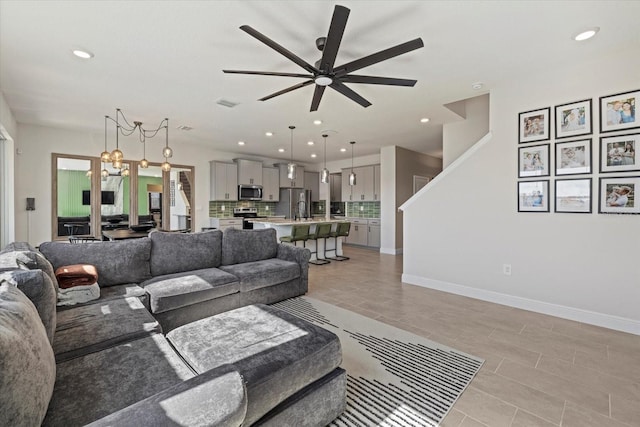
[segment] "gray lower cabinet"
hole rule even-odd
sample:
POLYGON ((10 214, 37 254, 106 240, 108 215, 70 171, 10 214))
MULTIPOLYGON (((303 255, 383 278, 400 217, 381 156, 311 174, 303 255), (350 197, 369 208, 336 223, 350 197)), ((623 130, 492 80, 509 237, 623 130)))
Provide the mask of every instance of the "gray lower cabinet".
POLYGON ((380 220, 368 220, 368 235, 367 246, 371 247, 375 247, 379 248, 381 246, 380 241, 380 220))
POLYGON ((347 220, 351 222, 351 226, 349 236, 345 239, 345 243, 349 244, 380 248, 380 219, 352 218, 347 218, 347 220))

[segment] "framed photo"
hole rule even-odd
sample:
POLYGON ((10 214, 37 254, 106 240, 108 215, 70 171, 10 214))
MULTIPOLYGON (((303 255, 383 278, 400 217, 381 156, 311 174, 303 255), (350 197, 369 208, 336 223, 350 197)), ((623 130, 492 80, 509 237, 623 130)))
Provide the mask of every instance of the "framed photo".
POLYGON ((591 205, 592 183, 592 178, 579 178, 575 179, 555 179, 555 212, 564 213, 592 213, 591 205))
POLYGON ((566 142, 559 142, 555 144, 555 175, 586 174, 591 173, 592 158, 591 153, 592 139, 566 142))
POLYGON ((640 154, 637 153, 640 148, 640 133, 636 134, 624 135, 617 136, 605 137, 600 137, 600 173, 637 171, 640 170, 640 154))
POLYGON ((546 176, 550 176, 549 155, 550 149, 549 144, 542 144, 542 145, 523 147, 519 148, 519 177, 521 178, 525 177, 546 176))
POLYGON ((571 137, 582 135, 588 135, 592 133, 592 115, 591 111, 592 101, 590 99, 561 105, 555 107, 555 120, 556 125, 555 130, 556 139, 571 137))
POLYGON ((626 177, 601 177, 599 184, 599 212, 609 214, 640 214, 640 202, 637 197, 638 192, 640 189, 640 176, 628 176, 626 177))
POLYGON ((518 212, 549 212, 549 180, 542 180, 538 181, 518 181, 518 212))
POLYGON ((540 109, 521 113, 520 112, 518 121, 519 131, 519 143, 524 143, 548 140, 550 139, 550 107, 540 109))
POLYGON ((637 109, 640 98, 640 89, 634 91, 600 97, 600 127, 601 133, 638 128, 640 128, 640 118, 637 117, 637 109))

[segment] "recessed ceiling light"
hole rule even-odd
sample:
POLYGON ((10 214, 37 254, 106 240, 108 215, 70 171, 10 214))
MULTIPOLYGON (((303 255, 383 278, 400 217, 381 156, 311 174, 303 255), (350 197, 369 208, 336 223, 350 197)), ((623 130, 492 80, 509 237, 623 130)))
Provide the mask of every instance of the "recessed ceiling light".
POLYGON ((90 59, 94 57, 94 54, 88 51, 79 49, 75 49, 72 51, 74 55, 82 59, 90 59))
POLYGON ((238 145, 243 146, 245 145, 245 142, 243 141, 238 141, 238 145))
POLYGON ((280 148, 279 147, 278 152, 285 152, 285 149, 284 148, 280 148))
POLYGON ((484 84, 481 82, 475 82, 477 83, 473 83, 471 87, 475 90, 479 90, 483 88, 484 84))
POLYGON ((341 152, 345 152, 348 150, 345 148, 341 148, 340 150, 341 152))
POLYGON ((264 133, 266 134, 265 135, 268 137, 269 137, 273 136, 273 132, 268 131, 264 133))
POLYGON ((319 125, 323 123, 322 122, 321 120, 314 120, 313 124, 315 125, 319 125))
POLYGON ((430 119, 428 118, 421 118, 420 121, 422 123, 426 123, 430 121, 430 119))
POLYGON ((581 32, 574 36, 574 40, 579 41, 584 41, 589 39, 596 35, 599 30, 599 27, 593 27, 588 29, 581 32))
POLYGON ((314 141, 309 141, 306 143, 310 146, 314 145, 314 141))
POLYGON ((311 155, 312 158, 316 158, 318 156, 314 153, 312 154, 311 155))

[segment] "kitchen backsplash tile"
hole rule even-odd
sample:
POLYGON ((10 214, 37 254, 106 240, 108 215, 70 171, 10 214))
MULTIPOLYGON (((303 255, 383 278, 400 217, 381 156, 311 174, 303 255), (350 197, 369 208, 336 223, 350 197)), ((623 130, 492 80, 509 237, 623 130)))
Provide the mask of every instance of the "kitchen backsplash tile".
POLYGON ((367 218, 380 218, 380 202, 346 202, 346 217, 367 218))
POLYGON ((233 217, 233 209, 237 207, 257 207, 259 216, 269 216, 274 215, 275 211, 276 202, 261 202, 239 201, 209 201, 209 217, 226 218, 233 217))

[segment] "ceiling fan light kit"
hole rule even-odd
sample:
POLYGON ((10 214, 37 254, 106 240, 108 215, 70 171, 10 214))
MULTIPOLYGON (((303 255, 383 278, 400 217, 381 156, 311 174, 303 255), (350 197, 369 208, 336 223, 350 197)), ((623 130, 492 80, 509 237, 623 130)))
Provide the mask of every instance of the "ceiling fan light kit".
POLYGON ((322 53, 321 59, 312 65, 261 33, 246 24, 239 28, 279 53, 305 70, 308 74, 277 72, 238 70, 223 70, 224 73, 290 77, 307 79, 302 82, 264 97, 259 100, 264 101, 300 88, 315 84, 310 111, 317 111, 326 87, 333 89, 365 108, 371 105, 369 101, 345 85, 345 83, 371 84, 412 87, 416 84, 417 80, 373 76, 355 75, 350 73, 386 60, 420 48, 424 46, 423 41, 419 38, 380 51, 336 67, 334 66, 345 29, 350 10, 344 6, 336 5, 327 36, 316 39, 316 46, 322 53))

